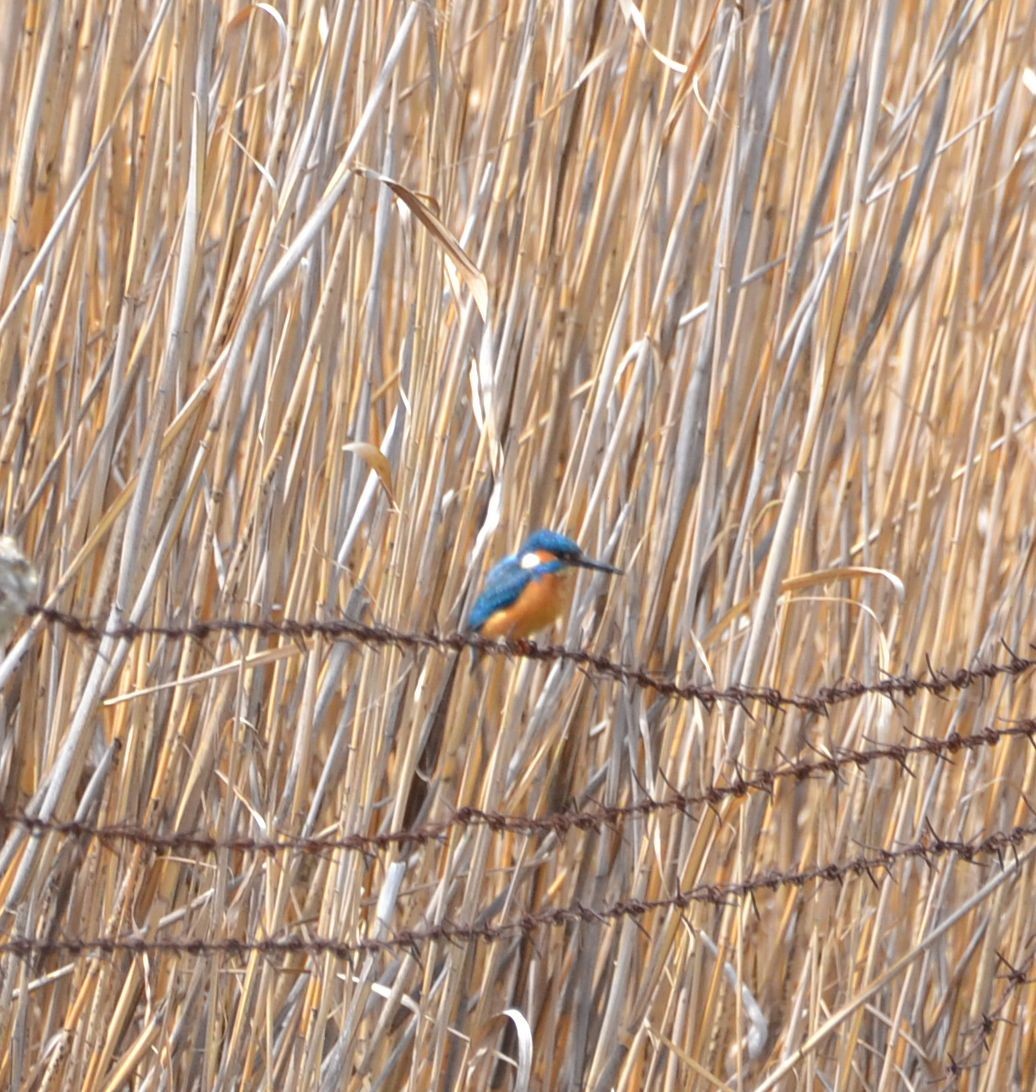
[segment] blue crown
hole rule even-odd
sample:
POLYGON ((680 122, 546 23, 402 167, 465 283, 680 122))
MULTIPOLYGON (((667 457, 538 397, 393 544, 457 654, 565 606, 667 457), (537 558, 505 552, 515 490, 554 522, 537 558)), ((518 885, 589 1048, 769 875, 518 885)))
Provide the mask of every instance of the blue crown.
POLYGON ((578 558, 582 556, 582 550, 573 540, 559 533, 545 529, 541 529, 530 535, 521 548, 521 554, 541 550, 550 553, 561 559, 578 558))

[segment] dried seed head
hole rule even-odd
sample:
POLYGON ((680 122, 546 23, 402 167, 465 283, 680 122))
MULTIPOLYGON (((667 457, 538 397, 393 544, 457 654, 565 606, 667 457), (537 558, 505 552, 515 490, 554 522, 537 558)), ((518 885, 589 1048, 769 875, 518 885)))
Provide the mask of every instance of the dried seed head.
POLYGON ((6 641, 18 620, 35 599, 40 581, 35 569, 18 547, 13 538, 3 534, 0 538, 0 641, 6 641))

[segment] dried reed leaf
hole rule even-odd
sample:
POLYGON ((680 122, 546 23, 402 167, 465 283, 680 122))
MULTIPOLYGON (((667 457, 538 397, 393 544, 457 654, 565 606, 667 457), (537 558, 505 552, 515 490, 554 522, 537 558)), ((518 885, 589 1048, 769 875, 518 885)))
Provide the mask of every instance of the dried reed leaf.
POLYGON ((394 508, 396 504, 392 479, 392 467, 387 457, 376 445, 362 441, 354 441, 342 445, 342 450, 358 455, 377 476, 394 508))
POLYGON ((468 287, 484 321, 488 318, 489 305, 488 286, 485 277, 432 208, 416 193, 397 181, 368 168, 357 168, 357 172, 386 186, 412 213, 442 249, 446 258, 468 287))

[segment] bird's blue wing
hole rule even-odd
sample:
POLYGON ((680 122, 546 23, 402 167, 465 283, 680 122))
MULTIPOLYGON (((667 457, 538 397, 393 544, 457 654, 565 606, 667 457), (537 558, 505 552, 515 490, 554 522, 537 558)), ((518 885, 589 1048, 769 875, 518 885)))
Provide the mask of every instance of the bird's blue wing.
POLYGON ((489 571, 484 589, 476 601, 468 618, 467 629, 479 630, 493 614, 513 604, 530 581, 564 569, 565 565, 556 559, 544 562, 532 569, 523 569, 517 556, 509 556, 498 563, 489 571))
POLYGON ((480 629, 491 616, 499 610, 506 608, 516 600, 531 578, 532 574, 529 570, 522 569, 517 557, 511 556, 505 558, 494 566, 487 576, 484 588, 474 605, 468 619, 467 628, 474 630, 480 629))

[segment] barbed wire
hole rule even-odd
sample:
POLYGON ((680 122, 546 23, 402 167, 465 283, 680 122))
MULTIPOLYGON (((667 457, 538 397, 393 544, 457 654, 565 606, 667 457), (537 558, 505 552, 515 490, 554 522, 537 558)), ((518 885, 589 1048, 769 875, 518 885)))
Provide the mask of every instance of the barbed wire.
POLYGON ((26 957, 56 955, 82 956, 92 952, 111 955, 119 952, 200 955, 217 954, 240 957, 255 953, 273 956, 284 954, 328 955, 347 960, 357 955, 403 951, 414 953, 421 945, 436 941, 456 943, 500 940, 520 935, 525 936, 542 927, 586 923, 609 923, 626 918, 639 919, 656 910, 687 910, 694 902, 726 907, 731 900, 786 887, 800 888, 811 882, 839 882, 848 877, 866 875, 876 884, 875 871, 890 872, 895 863, 915 858, 930 864, 934 859, 948 855, 969 863, 989 854, 1001 859, 1005 850, 1016 849, 1036 832, 1036 825, 1019 825, 971 842, 943 839, 929 826, 925 838, 895 850, 884 850, 842 861, 787 872, 765 871, 742 881, 714 884, 701 884, 669 896, 652 899, 625 899, 597 908, 579 902, 530 912, 499 924, 475 921, 457 925, 448 921, 426 927, 402 930, 384 938, 368 937, 352 941, 320 936, 291 935, 260 938, 148 938, 130 935, 117 936, 38 938, 17 934, 0 943, 0 953, 26 957))
MULTIPOLYGON (((1030 973, 1036 963, 1036 953, 1023 954, 1020 958, 1016 956, 1012 964, 998 949, 995 953, 998 966, 1006 969, 995 976, 1006 983, 992 1005, 983 1011, 975 1024, 961 1029, 961 1036, 966 1043, 969 1038, 974 1041, 963 1056, 955 1057, 947 1052, 946 1075, 948 1079, 958 1077, 966 1070, 982 1068, 990 1051, 990 1039, 994 1034, 998 1024, 1013 1024, 1002 1014, 1016 994, 1024 987, 1036 984, 1036 978, 1030 977, 1030 973)), ((1030 936, 1026 944, 1031 945, 1035 937, 1030 936)))
POLYGON ((913 744, 886 744, 863 750, 839 748, 833 756, 792 762, 713 786, 694 794, 675 793, 661 800, 647 797, 626 805, 595 804, 583 809, 563 809, 541 816, 509 814, 473 807, 460 807, 441 820, 421 826, 375 834, 353 833, 335 836, 284 835, 273 839, 241 836, 216 837, 189 831, 154 832, 130 823, 104 825, 81 821, 37 817, 0 808, 0 820, 20 826, 37 836, 48 833, 80 839, 95 839, 105 842, 119 841, 160 850, 214 853, 222 851, 273 854, 292 852, 315 854, 336 851, 372 853, 394 847, 416 847, 440 840, 454 827, 488 827, 495 832, 529 836, 553 834, 562 837, 574 830, 589 832, 616 827, 627 820, 672 811, 690 813, 700 807, 714 807, 726 799, 773 791, 780 780, 802 781, 829 774, 833 776, 850 767, 863 769, 876 762, 890 761, 907 770, 907 760, 918 755, 940 758, 996 745, 1004 739, 1021 738, 1036 744, 1036 717, 1001 728, 988 727, 966 736, 955 732, 941 738, 919 736, 913 744))
POLYGON ((339 619, 212 619, 183 625, 123 623, 106 627, 47 606, 33 605, 26 613, 92 641, 110 638, 133 641, 152 636, 174 641, 193 639, 201 641, 220 634, 239 636, 246 634, 302 640, 319 637, 334 641, 348 640, 406 650, 429 649, 459 653, 467 647, 477 652, 549 663, 567 662, 592 675, 654 692, 663 697, 681 701, 697 701, 710 710, 719 702, 744 707, 755 701, 771 709, 796 709, 825 717, 832 706, 873 695, 908 698, 922 692, 940 696, 1000 677, 1016 677, 1036 667, 1036 658, 1022 657, 1001 641, 1010 658, 1004 663, 978 661, 974 666, 940 670, 927 663, 925 675, 910 674, 890 675, 870 684, 852 680, 821 688, 812 694, 786 694, 774 687, 733 684, 723 687, 677 682, 675 678, 612 660, 586 650, 539 644, 526 640, 491 640, 470 632, 437 633, 405 631, 378 624, 370 625, 339 619))

